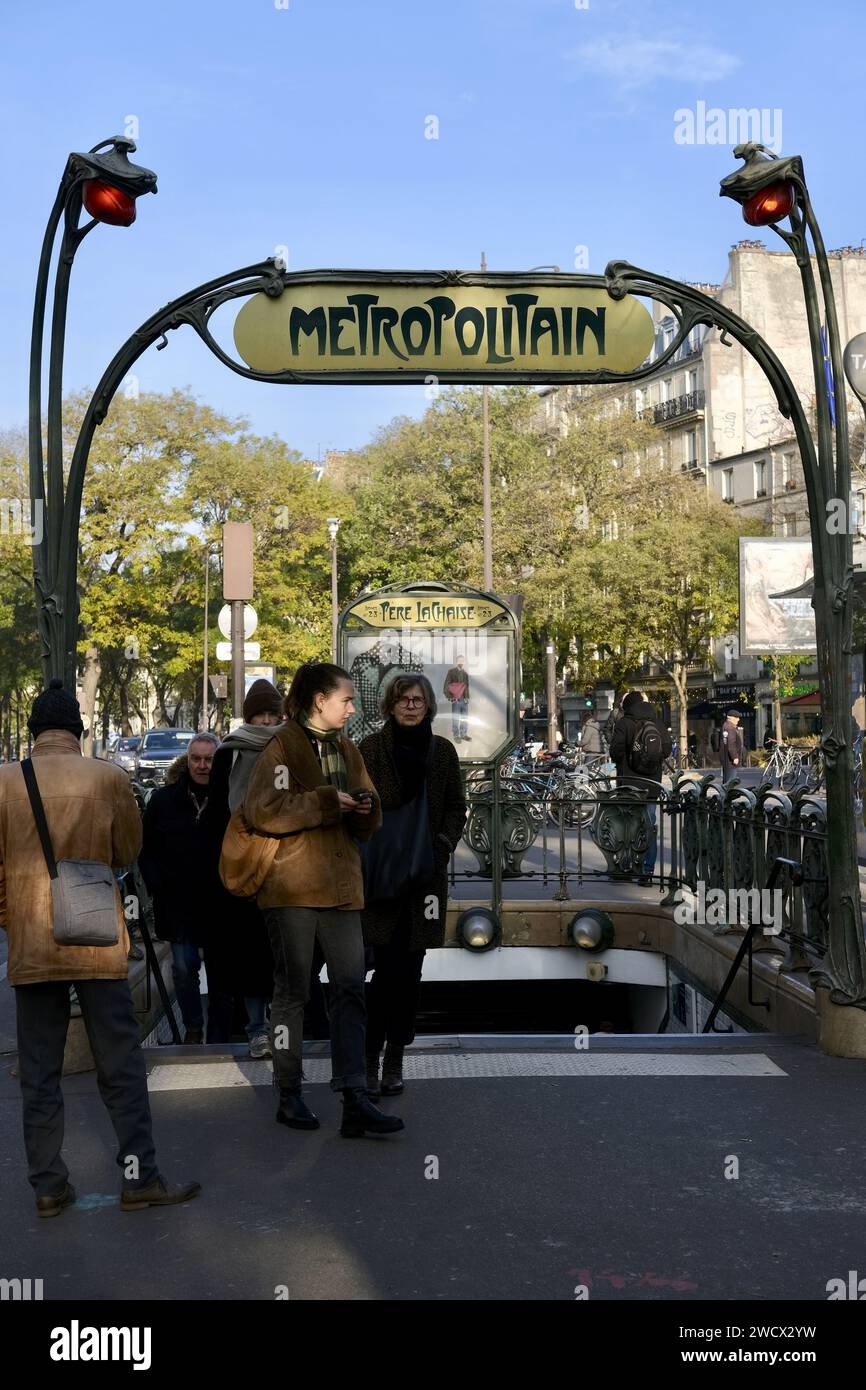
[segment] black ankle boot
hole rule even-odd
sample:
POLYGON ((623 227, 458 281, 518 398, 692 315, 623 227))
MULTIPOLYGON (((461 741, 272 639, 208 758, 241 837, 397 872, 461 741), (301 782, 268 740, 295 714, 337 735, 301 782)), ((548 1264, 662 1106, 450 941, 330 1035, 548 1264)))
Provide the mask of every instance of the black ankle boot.
POLYGON ((320 1127, 319 1120, 315 1115, 306 1105, 303 1099, 300 1088, 284 1088, 280 1087, 280 1102, 276 1117, 276 1121, 296 1129, 313 1130, 320 1127))
POLYGON ((388 1116, 371 1103, 365 1089, 355 1088, 347 1088, 342 1091, 343 1103, 343 1115, 340 1133, 343 1137, 363 1137, 365 1133, 378 1134, 393 1133, 404 1129, 404 1121, 397 1116, 388 1116))
POLYGON ((378 1049, 376 1052, 366 1052, 367 1093, 368 1097, 373 1100, 378 1099, 381 1093, 379 1078, 379 1067, 380 1057, 378 1049))
POLYGON ((404 1047, 388 1043, 385 1049, 382 1073, 381 1092, 382 1096, 392 1096, 401 1094, 404 1089, 402 1070, 404 1047))

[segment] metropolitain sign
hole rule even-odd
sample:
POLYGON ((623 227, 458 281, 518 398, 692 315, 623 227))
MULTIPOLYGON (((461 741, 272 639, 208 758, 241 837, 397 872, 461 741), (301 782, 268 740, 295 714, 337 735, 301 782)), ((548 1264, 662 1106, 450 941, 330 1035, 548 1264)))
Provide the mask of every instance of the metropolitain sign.
POLYGON ((539 279, 524 275, 462 275, 446 272, 332 272, 285 275, 281 294, 255 294, 239 312, 234 325, 234 341, 242 360, 258 375, 305 380, 444 381, 544 381, 579 378, 584 374, 633 372, 647 359, 653 344, 653 318, 641 302, 629 296, 614 299, 599 277, 552 275, 539 279))

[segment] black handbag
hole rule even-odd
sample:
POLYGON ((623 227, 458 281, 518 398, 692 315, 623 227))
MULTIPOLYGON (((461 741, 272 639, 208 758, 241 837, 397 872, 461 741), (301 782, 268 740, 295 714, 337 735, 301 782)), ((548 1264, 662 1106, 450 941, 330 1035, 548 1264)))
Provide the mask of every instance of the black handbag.
POLYGON ((361 846, 365 899, 368 903, 399 897, 408 890, 432 882, 435 870, 433 851, 429 827, 426 783, 414 799, 397 808, 383 811, 383 824, 371 840, 361 846))

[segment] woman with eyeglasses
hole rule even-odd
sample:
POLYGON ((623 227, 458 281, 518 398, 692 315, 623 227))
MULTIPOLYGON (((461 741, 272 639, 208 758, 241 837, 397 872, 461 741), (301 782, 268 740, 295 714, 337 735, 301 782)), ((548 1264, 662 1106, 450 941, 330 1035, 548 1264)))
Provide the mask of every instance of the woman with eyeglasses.
POLYGON ((397 675, 386 687, 381 700, 382 728, 359 743, 359 751, 382 802, 383 826, 364 852, 365 906, 362 917, 365 942, 373 948, 374 973, 367 991, 367 1087, 369 1096, 396 1095, 403 1091, 403 1049, 413 1041, 425 950, 443 946, 445 936, 449 860, 461 837, 467 814, 458 755, 452 742, 431 732, 437 709, 433 688, 424 675, 397 675), (384 1058, 380 1085, 379 1068, 383 1046, 384 1058))

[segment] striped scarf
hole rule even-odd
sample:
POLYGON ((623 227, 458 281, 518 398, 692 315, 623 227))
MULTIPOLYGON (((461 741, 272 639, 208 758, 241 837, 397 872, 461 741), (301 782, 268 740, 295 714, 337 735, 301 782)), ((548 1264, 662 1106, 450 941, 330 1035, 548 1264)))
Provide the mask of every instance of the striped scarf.
POLYGON ((348 783, 347 770, 340 746, 341 730, 321 730, 313 724, 305 713, 301 711, 296 720, 315 737, 320 747, 322 769, 329 783, 341 791, 348 792, 348 783))

